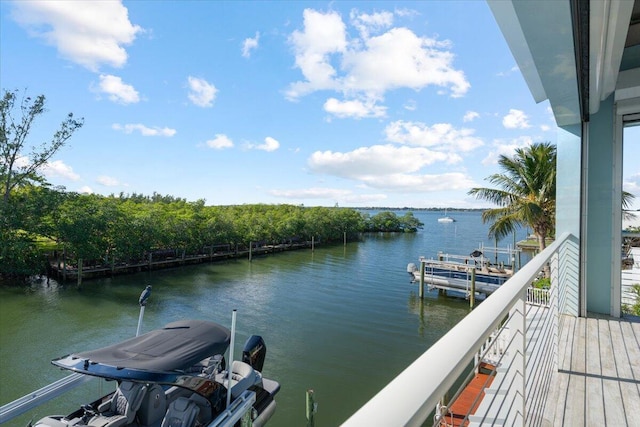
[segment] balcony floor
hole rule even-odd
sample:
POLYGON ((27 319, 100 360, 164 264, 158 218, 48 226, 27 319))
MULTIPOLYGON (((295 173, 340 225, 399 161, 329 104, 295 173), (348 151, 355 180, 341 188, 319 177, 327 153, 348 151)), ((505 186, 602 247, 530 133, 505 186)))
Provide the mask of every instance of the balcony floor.
POLYGON ((543 425, 554 426, 640 426, 640 323, 635 319, 616 319, 599 317, 579 318, 562 314, 559 319, 559 341, 558 372, 554 374, 547 406, 547 422, 543 425))

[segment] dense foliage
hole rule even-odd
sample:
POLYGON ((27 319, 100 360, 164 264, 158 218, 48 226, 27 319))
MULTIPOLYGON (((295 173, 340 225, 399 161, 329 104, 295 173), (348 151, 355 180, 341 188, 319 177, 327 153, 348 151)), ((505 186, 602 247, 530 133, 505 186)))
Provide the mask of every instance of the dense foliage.
POLYGON ((67 262, 73 263, 80 258, 86 265, 119 263, 143 260, 151 253, 171 252, 178 256, 206 253, 212 248, 220 246, 246 248, 250 244, 275 244, 315 240, 326 243, 357 239, 361 232, 415 232, 424 225, 410 213, 399 216, 393 212, 385 211, 372 215, 350 208, 305 207, 301 206, 254 204, 231 206, 206 206, 204 201, 188 202, 183 199, 155 194, 151 196, 131 195, 106 196, 71 193, 44 186, 24 186, 12 192, 6 218, 12 225, 0 234, 0 244, 3 250, 0 256, 0 275, 27 275, 40 271, 44 266, 36 248, 38 241, 48 240, 57 251, 64 251, 67 262))
POLYGON ((630 314, 636 316, 640 316, 640 284, 634 284, 631 288, 631 292, 635 298, 635 302, 630 305, 623 304, 622 309, 623 313, 630 314))

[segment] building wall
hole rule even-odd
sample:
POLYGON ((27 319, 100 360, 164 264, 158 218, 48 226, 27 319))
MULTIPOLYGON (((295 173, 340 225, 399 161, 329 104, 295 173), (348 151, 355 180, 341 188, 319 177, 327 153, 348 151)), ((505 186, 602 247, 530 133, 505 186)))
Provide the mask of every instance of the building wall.
POLYGON ((615 130, 615 116, 613 96, 612 95, 602 102, 598 112, 590 117, 586 142, 586 163, 583 206, 585 223, 583 229, 583 269, 582 286, 586 287, 586 308, 588 312, 611 314, 612 302, 612 276, 619 273, 620 267, 614 264, 619 261, 620 248, 613 248, 615 240, 613 233, 614 211, 613 212, 615 194, 614 167, 616 157, 615 130))
MULTIPOLYGON (((568 232, 579 238, 580 237, 581 211, 580 207, 581 201, 581 175, 582 171, 581 164, 582 150, 581 125, 574 125, 558 128, 556 149, 557 147, 556 208, 556 237, 568 232)), ((565 296, 562 300, 559 309, 562 313, 578 316, 580 312, 579 297, 580 293, 577 287, 573 288, 579 281, 579 277, 573 277, 573 280, 563 280, 559 285, 565 287, 571 287, 571 289, 561 289, 561 294, 565 296)), ((573 271, 577 276, 579 270, 568 268, 562 271, 573 271)), ((573 260, 574 264, 579 266, 579 260, 573 260)))

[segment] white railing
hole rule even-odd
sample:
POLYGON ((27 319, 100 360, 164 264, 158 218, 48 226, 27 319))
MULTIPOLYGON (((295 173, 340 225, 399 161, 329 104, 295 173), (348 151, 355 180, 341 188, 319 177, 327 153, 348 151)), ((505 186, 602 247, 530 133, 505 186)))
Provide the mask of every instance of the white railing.
POLYGON ((569 234, 565 234, 532 260, 401 373, 344 423, 343 427, 353 427, 379 425, 390 426, 420 426, 434 414, 436 406, 445 414, 448 408, 442 406, 444 395, 458 395, 452 386, 469 374, 469 366, 476 360, 489 360, 496 365, 491 385, 484 390, 484 398, 473 414, 462 414, 471 424, 541 425, 551 375, 557 368, 557 330, 558 309, 572 308, 577 299, 578 239, 569 234), (529 285, 547 265, 551 270, 551 288, 547 296, 534 305, 526 303, 529 285))

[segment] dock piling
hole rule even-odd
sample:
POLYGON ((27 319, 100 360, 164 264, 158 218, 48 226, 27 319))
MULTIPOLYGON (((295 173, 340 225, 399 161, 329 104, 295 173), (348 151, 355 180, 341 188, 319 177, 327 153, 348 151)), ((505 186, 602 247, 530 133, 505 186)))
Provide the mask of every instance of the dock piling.
POLYGON ((423 258, 420 263, 420 272, 419 293, 419 297, 422 299, 424 296, 424 292, 425 272, 426 262, 423 258))
POLYGON ((470 297, 470 308, 473 309, 475 305, 475 287, 476 275, 476 271, 475 267, 470 269, 471 276, 470 297))
POLYGON ((307 427, 314 427, 315 423, 314 417, 317 410, 317 405, 314 400, 314 390, 310 389, 306 391, 306 409, 307 427))

